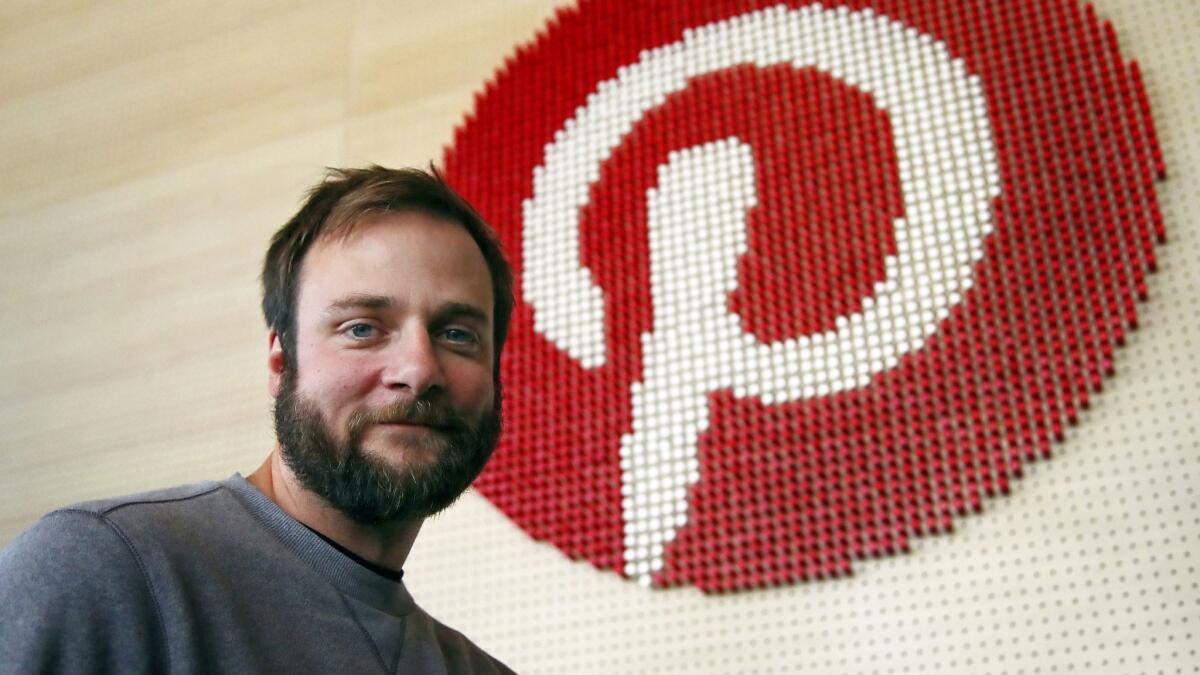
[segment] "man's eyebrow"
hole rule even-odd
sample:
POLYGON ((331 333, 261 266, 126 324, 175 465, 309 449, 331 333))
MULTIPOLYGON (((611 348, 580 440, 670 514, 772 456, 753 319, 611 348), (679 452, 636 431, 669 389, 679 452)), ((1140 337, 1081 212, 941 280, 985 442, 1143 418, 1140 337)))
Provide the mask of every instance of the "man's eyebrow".
POLYGON ((330 313, 341 310, 352 309, 387 309, 394 305, 392 298, 385 296, 369 294, 351 294, 338 299, 333 302, 326 308, 325 313, 330 313))
MULTIPOLYGON (((389 309, 395 307, 396 303, 390 296, 357 293, 348 295, 331 302, 324 312, 328 314, 349 309, 389 309)), ((448 302, 441 306, 435 314, 443 320, 450 318, 463 318, 485 323, 489 321, 488 313, 482 309, 472 304, 461 302, 448 302)))
POLYGON ((459 302, 450 302, 442 306, 437 313, 439 317, 448 318, 463 318, 473 320, 485 324, 489 322, 489 316, 483 309, 471 304, 459 302))

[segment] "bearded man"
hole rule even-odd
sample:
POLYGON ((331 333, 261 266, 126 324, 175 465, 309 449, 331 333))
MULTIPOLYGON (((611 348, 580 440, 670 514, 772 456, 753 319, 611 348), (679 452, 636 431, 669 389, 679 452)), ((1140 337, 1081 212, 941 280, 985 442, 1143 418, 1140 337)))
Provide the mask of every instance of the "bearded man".
POLYGON ((422 673, 511 672, 508 668, 416 606, 402 582, 402 569, 424 519, 450 505, 474 480, 492 453, 500 432, 499 358, 512 308, 511 272, 496 238, 477 213, 433 172, 374 168, 332 171, 270 243, 263 270, 263 309, 269 331, 268 368, 277 442, 260 468, 249 476, 70 506, 50 513, 0 553, 0 673, 95 672, 144 673, 422 673))

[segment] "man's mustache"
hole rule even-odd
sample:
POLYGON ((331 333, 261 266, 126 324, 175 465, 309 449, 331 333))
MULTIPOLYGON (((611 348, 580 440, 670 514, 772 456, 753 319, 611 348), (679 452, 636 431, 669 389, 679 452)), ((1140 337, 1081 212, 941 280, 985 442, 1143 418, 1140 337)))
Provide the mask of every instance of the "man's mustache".
POLYGON ((418 399, 414 401, 401 401, 381 408, 356 410, 348 419, 348 430, 352 438, 358 437, 367 427, 376 424, 406 424, 423 425, 444 432, 453 432, 471 425, 448 405, 424 399, 418 399))

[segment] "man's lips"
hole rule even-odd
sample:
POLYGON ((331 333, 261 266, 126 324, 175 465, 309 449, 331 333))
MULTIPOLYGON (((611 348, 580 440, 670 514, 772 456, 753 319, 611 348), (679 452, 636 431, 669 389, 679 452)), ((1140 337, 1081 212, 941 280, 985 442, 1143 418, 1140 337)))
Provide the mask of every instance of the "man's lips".
POLYGON ((437 425, 426 422, 410 420, 392 420, 376 422, 376 426, 410 429, 415 429, 445 432, 450 431, 449 427, 441 425, 437 425))

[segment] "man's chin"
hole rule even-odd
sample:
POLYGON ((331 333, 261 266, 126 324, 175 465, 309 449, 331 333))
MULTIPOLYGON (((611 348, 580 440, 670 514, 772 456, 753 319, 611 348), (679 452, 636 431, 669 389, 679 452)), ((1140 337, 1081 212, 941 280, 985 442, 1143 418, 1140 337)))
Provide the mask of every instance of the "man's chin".
MULTIPOLYGON (((415 409, 356 414, 347 421, 337 439, 315 405, 296 394, 294 371, 289 372, 276 399, 274 418, 277 437, 283 450, 283 458, 302 486, 357 522, 370 524, 423 517, 444 509, 462 493, 482 469, 495 446, 500 427, 500 416, 495 410, 478 421, 478 428, 444 410, 439 415, 449 426, 442 428, 414 425, 379 424, 376 420, 413 418, 415 409)), ((415 412, 439 413, 431 405, 415 412)))
POLYGON ((435 464, 445 451, 450 442, 448 435, 432 428, 409 425, 380 424, 374 425, 364 433, 358 444, 366 455, 391 467, 411 467, 435 464))

